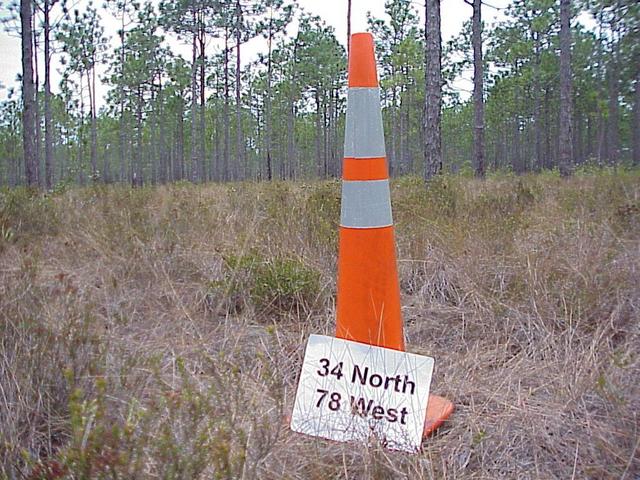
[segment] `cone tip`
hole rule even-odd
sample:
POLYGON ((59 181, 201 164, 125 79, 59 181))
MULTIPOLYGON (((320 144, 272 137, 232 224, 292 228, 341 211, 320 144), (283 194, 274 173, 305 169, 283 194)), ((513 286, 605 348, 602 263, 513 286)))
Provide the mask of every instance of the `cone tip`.
POLYGON ((353 33, 350 41, 349 68, 348 73, 349 83, 349 87, 378 87, 373 37, 371 33, 365 32, 353 33))

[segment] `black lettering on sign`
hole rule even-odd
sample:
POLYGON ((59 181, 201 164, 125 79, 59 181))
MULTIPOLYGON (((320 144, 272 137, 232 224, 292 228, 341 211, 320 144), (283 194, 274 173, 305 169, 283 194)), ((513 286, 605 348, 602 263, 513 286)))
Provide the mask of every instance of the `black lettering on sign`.
POLYGON ((387 409, 387 418, 390 423, 395 423, 398 419, 397 415, 398 415, 397 409, 395 408, 391 408, 387 409))
POLYGON ((367 416, 370 410, 374 400, 369 400, 365 408, 365 399, 360 397, 356 400, 353 396, 350 396, 352 413, 365 417, 367 416))
POLYGON ((406 407, 404 407, 398 412, 398 408, 386 408, 381 405, 375 405, 373 400, 367 400, 362 397, 358 397, 350 396, 351 411, 353 415, 358 415, 365 418, 370 416, 376 420, 381 420, 383 419, 391 423, 395 423, 399 421, 401 425, 406 425, 406 417, 409 413, 406 407), (397 417, 400 412, 400 418, 397 417))
POLYGON ((329 368, 328 368, 330 363, 328 359, 324 358, 323 358, 319 361, 320 363, 322 368, 321 370, 317 370, 318 375, 322 377, 327 376, 329 372, 329 368))
POLYGON ((408 393, 412 395, 415 393, 416 385, 407 375, 386 376, 386 377, 376 373, 370 374, 368 366, 363 369, 359 365, 355 364, 353 368, 351 379, 351 383, 359 383, 362 385, 368 385, 375 388, 379 388, 382 387, 385 391, 390 389, 397 393, 408 393))
POLYGON ((385 409, 381 406, 378 405, 373 408, 371 413, 373 418, 377 420, 381 419, 384 417, 385 409))
MULTIPOLYGON (((333 392, 329 395, 328 408, 333 411, 336 411, 340 409, 340 405, 341 397, 340 393, 336 392, 333 392)), ((321 393, 316 405, 317 408, 321 408, 322 403, 325 398, 329 393, 329 391, 322 389, 317 389, 317 393, 321 393)))
POLYGON ((343 362, 340 362, 330 370, 330 361, 326 358, 321 358, 319 361, 322 368, 316 371, 319 376, 324 377, 330 374, 335 376, 339 381, 343 375, 342 370, 343 366, 343 362))
POLYGON ((374 374, 369 377, 369 383, 372 387, 376 387, 376 388, 381 386, 383 382, 382 376, 378 374, 374 374))
POLYGON ((342 370, 343 362, 339 362, 331 371, 331 374, 335 376, 339 380, 342 378, 343 374, 342 375, 342 370))
POLYGON ((328 405, 330 410, 335 411, 339 410, 340 406, 341 395, 336 392, 331 393, 331 398, 328 405))
POLYGON ((321 406, 322 402, 328 393, 328 391, 326 390, 321 389, 317 389, 317 392, 321 394, 320 398, 319 399, 316 404, 316 408, 317 406, 319 408, 321 406))

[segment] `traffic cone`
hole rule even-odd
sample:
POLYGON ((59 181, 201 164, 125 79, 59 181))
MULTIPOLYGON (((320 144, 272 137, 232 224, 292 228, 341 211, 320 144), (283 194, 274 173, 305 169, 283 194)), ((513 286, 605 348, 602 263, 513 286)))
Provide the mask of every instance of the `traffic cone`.
MULTIPOLYGON (((396 262, 394 233, 390 199, 389 180, 381 112, 379 86, 377 77, 372 34, 356 32, 351 38, 348 72, 348 91, 345 136, 338 269, 337 318, 336 337, 402 351, 404 350, 403 325, 400 306, 400 295, 396 262)), ((437 429, 453 411, 453 404, 441 397, 430 394, 424 432, 425 436, 437 429)))

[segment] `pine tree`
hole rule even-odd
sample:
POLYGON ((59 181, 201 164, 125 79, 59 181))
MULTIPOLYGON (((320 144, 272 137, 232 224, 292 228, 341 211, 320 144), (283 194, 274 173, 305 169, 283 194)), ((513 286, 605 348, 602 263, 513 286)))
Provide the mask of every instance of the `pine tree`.
POLYGON ((35 131, 36 127, 35 118, 35 89, 33 75, 33 62, 34 60, 32 38, 32 19, 33 5, 31 0, 21 0, 20 5, 21 32, 22 50, 22 86, 23 108, 23 142, 24 160, 26 181, 29 186, 37 186, 38 182, 36 166, 36 156, 35 131))
POLYGON ((560 0, 560 110, 560 143, 559 168, 562 176, 568 176, 571 172, 571 163, 573 158, 572 145, 573 147, 572 126, 572 89, 571 56, 571 34, 570 30, 571 8, 571 0, 560 0))
POLYGON ((440 172, 442 168, 441 121, 442 87, 441 60, 442 54, 440 20, 440 0, 426 0, 425 9, 425 83, 426 87, 425 104, 424 147, 425 158, 424 169, 424 177, 427 181, 440 172))
POLYGON ((62 24, 58 37, 63 46, 63 51, 66 57, 68 74, 78 74, 80 86, 85 79, 88 94, 90 122, 90 155, 92 179, 97 180, 100 176, 97 164, 97 127, 96 66, 104 60, 104 53, 106 49, 106 40, 100 17, 90 2, 85 12, 81 13, 75 9, 73 18, 62 24))

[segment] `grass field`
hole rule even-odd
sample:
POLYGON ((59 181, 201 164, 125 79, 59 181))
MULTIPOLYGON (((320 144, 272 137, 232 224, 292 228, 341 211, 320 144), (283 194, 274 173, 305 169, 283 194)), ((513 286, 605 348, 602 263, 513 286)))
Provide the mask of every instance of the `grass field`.
POLYGON ((391 453, 377 446, 335 444, 291 433, 282 420, 291 406, 308 333, 332 334, 334 326, 336 247, 340 197, 340 182, 236 184, 196 186, 188 184, 152 188, 96 187, 69 190, 45 197, 20 190, 0 192, 0 478, 55 479, 237 478, 294 479, 636 479, 640 476, 640 178, 638 171, 585 171, 565 181, 553 175, 491 177, 484 182, 446 175, 426 189, 417 178, 400 178, 391 185, 408 350, 436 357, 433 391, 454 401, 457 409, 451 420, 424 444, 421 455, 391 453))

